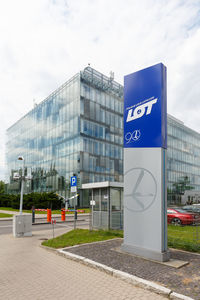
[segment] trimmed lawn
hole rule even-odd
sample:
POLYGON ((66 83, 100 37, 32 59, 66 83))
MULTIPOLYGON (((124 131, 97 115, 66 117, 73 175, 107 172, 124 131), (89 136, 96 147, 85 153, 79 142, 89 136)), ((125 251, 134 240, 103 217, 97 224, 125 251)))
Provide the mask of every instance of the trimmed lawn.
POLYGON ((168 225, 168 246, 173 248, 182 249, 188 251, 195 252, 199 252, 200 254, 200 227, 198 226, 178 226, 168 225))
MULTIPOLYGON (((0 210, 11 211, 13 211, 18 212, 19 210, 20 209, 15 209, 8 207, 0 207, 0 210)), ((60 214, 61 216, 61 210, 52 210, 52 214, 60 214)), ((84 213, 90 213, 90 208, 85 208, 81 209, 80 207, 80 210, 84 210, 84 213)), ((35 211, 35 214, 47 214, 47 212, 45 211, 35 211)), ((32 213, 32 210, 23 210, 24 213, 32 213)), ((66 212, 66 214, 74 214, 73 210, 72 212, 66 212)), ((83 214, 80 212, 78 212, 78 214, 83 214)))
MULTIPOLYGON (((14 209, 10 207, 0 207, 0 210, 8 211, 19 212, 19 209, 14 209)), ((24 213, 32 213, 32 211, 30 210, 23 210, 24 213)))
MULTIPOLYGON (((97 231, 90 231, 88 230, 82 231, 81 228, 79 232, 78 228, 75 232, 71 231, 67 233, 60 237, 55 238, 54 240, 50 240, 43 243, 44 245, 55 248, 60 248, 74 245, 78 244, 104 240, 113 238, 118 237, 123 237, 123 231, 105 231, 101 230, 97 231)), ((168 225, 168 246, 174 248, 181 249, 194 252, 200 252, 200 226, 194 227, 196 226, 180 226, 168 225)), ((14 211, 19 212, 19 210, 8 207, 0 207, 0 210, 9 211, 14 211)), ((5 218, 14 216, 12 214, 0 213, 0 218, 5 218)), ((53 210, 51 214, 61 214, 61 210, 53 210)), ((32 213, 32 210, 23 210, 23 212, 28 213, 32 213)), ((36 211, 36 214, 46 214, 46 212, 42 212, 36 211)), ((90 209, 84 209, 85 213, 90 213, 90 209)), ((68 212, 65 214, 74 214, 74 212, 68 212)))
MULTIPOLYGON (((101 241, 109 239, 118 238, 118 237, 123 238, 123 231, 117 230, 95 230, 91 231, 86 229, 77 229, 69 232, 53 239, 48 240, 43 242, 42 245, 54 248, 62 248, 79 244, 95 242, 96 241, 101 241)), ((172 248, 178 249, 182 249, 187 251, 196 252, 200 252, 200 240, 196 240, 196 232, 200 234, 200 227, 188 226, 178 226, 168 225, 168 246, 172 248)))
POLYGON ((11 211, 17 211, 19 210, 8 207, 0 207, 0 210, 11 211))
POLYGON ((199 229, 194 226, 180 226, 168 225, 168 237, 178 239, 184 240, 189 242, 193 242, 194 237, 194 233, 199 229))
POLYGON ((12 214, 0 213, 0 218, 6 218, 10 217, 10 218, 14 216, 12 214))
POLYGON ((104 230, 92 230, 92 231, 85 229, 75 229, 60 236, 53 239, 50 239, 47 241, 42 242, 42 245, 54 248, 62 248, 70 246, 78 245, 79 244, 90 243, 98 241, 109 240, 107 239, 122 238, 123 236, 123 232, 121 231, 116 231, 112 230, 108 231, 104 230))

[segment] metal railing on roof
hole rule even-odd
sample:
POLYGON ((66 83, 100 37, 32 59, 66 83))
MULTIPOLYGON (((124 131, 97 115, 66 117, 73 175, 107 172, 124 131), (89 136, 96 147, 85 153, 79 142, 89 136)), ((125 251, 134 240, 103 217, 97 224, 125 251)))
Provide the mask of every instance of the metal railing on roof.
POLYGON ((111 78, 106 76, 90 67, 86 67, 83 71, 80 72, 82 80, 95 86, 95 87, 104 91, 107 91, 116 95, 121 98, 122 96, 123 98, 123 86, 118 83, 111 78))

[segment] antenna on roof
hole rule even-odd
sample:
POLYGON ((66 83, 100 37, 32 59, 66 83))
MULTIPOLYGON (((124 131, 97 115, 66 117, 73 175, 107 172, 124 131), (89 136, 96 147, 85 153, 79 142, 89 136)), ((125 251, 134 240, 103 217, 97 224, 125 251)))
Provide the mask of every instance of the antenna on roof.
POLYGON ((110 80, 113 81, 114 79, 114 72, 112 71, 110 71, 110 80))
POLYGON ((33 100, 33 103, 34 109, 37 105, 36 100, 34 98, 33 100))

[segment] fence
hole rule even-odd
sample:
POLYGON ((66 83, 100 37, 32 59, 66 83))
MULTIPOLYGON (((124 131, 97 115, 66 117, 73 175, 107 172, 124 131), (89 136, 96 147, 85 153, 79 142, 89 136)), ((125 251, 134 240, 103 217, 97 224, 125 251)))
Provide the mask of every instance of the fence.
POLYGON ((93 226, 94 228, 109 229, 123 229, 123 212, 121 211, 110 211, 112 212, 104 211, 94 211, 93 214, 93 226))
POLYGON ((196 216, 190 222, 188 219, 184 218, 180 219, 180 216, 178 219, 180 220, 169 220, 169 216, 168 219, 168 246, 170 247, 177 248, 190 251, 200 252, 200 220, 198 215, 194 215, 196 216))

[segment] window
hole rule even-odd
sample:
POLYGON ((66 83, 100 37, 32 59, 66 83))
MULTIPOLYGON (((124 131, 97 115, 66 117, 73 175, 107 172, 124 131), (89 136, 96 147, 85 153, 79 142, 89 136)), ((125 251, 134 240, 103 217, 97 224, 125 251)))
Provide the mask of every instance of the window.
POLYGON ((167 210, 167 213, 170 214, 176 214, 177 212, 173 210, 167 210))

